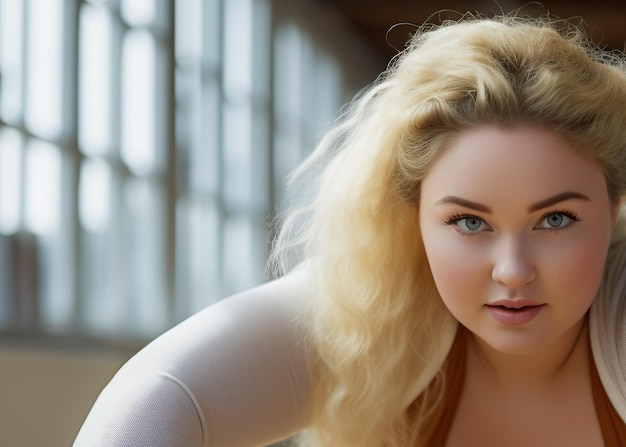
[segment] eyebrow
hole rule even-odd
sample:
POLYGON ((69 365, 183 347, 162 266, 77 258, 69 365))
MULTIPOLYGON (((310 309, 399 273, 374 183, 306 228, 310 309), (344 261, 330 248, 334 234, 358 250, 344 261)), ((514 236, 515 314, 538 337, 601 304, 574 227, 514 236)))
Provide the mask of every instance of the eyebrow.
POLYGON ((590 198, 583 194, 577 192, 571 191, 567 191, 548 198, 529 206, 528 210, 531 212, 537 211, 550 206, 567 200, 574 199, 582 200, 586 201, 590 201, 590 198))
POLYGON ((436 204, 454 204, 459 205, 463 207, 490 214, 493 211, 488 206, 475 202, 456 196, 446 196, 436 202, 436 204))
MULTIPOLYGON (((575 199, 587 201, 590 201, 589 197, 583 194, 573 191, 567 191, 547 198, 529 206, 527 211, 534 212, 567 200, 575 199)), ((454 204, 478 211, 490 214, 492 212, 491 208, 486 205, 456 196, 446 196, 436 202, 436 204, 454 204)))

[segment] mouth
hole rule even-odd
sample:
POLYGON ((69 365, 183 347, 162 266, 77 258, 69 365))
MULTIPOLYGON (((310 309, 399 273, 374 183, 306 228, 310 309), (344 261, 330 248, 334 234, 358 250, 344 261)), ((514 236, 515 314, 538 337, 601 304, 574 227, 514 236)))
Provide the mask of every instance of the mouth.
POLYGON ((490 304, 485 305, 488 307, 497 308, 507 311, 515 312, 522 311, 529 308, 538 307, 543 306, 543 304, 537 304, 518 306, 495 305, 491 304, 490 304))
POLYGON ((526 307, 530 307, 541 306, 543 303, 528 299, 522 298, 518 298, 516 299, 502 299, 491 302, 486 304, 487 306, 494 307, 500 307, 506 309, 510 309, 514 310, 519 309, 526 307))
POLYGON ((487 304, 486 307, 492 318, 503 325, 514 326, 525 324, 530 322, 533 320, 539 315, 546 305, 544 304, 536 304, 514 303, 500 304, 494 303, 492 304, 487 304))

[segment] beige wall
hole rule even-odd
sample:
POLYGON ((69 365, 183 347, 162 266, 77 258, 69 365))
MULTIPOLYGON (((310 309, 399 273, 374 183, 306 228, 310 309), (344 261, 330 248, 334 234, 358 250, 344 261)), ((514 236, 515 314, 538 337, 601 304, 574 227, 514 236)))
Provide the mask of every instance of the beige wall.
POLYGON ((33 346, 21 347, 0 345, 0 445, 10 447, 32 447, 36 446, 57 447, 69 447, 92 404, 103 387, 130 355, 129 351, 101 347, 91 350, 85 348, 39 347, 33 346))

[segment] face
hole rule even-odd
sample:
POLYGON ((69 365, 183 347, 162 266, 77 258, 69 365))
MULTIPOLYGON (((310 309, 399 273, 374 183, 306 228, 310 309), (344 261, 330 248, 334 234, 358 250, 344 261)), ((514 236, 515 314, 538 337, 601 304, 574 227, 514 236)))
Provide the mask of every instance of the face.
POLYGON ((436 285, 446 306, 458 321, 495 350, 505 353, 531 353, 578 330, 600 284, 606 255, 615 219, 616 207, 610 203, 604 175, 598 164, 580 155, 562 138, 544 129, 521 125, 513 128, 486 126, 464 131, 433 165, 422 184, 420 200, 420 223, 425 249, 436 285))

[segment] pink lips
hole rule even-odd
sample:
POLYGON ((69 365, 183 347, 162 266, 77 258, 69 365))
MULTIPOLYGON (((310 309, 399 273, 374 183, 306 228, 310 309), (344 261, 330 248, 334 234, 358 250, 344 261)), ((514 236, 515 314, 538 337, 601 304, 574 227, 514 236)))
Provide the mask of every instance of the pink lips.
POLYGON ((521 325, 532 321, 541 311, 545 305, 525 300, 502 300, 496 302, 490 303, 486 305, 487 309, 491 316, 493 318, 501 324, 510 325, 521 325))

